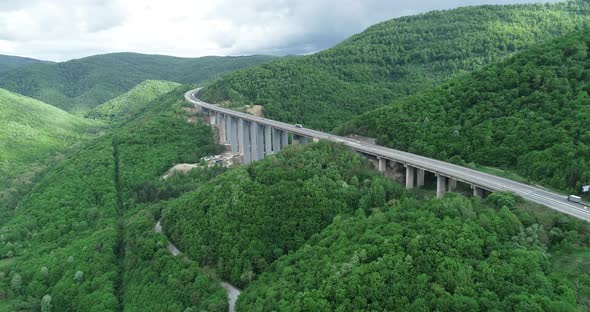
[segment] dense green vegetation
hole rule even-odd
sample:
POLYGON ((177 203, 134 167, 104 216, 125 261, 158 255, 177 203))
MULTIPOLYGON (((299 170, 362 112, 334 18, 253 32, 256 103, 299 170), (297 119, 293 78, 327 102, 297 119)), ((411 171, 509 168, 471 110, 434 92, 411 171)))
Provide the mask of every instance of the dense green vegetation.
POLYGON ((146 80, 125 93, 107 102, 96 107, 86 115, 87 118, 96 119, 100 119, 112 121, 124 121, 137 114, 146 108, 146 103, 153 102, 156 98, 169 92, 178 87, 179 83, 164 81, 146 80))
POLYGON ((82 114, 97 106, 122 94, 145 80, 163 80, 187 83, 198 83, 212 78, 219 73, 257 64, 268 61, 272 57, 264 56, 183 58, 155 55, 146 55, 131 53, 116 53, 93 56, 61 63, 44 63, 25 66, 0 74, 0 88, 4 88, 20 94, 32 97, 70 112, 82 114))
POLYGON ((440 87, 397 102, 390 106, 370 112, 357 118, 342 128, 341 133, 353 132, 378 138, 378 143, 424 155, 464 163, 472 162, 511 169, 537 182, 571 192, 580 192, 582 184, 590 184, 590 59, 590 30, 584 30, 538 46, 502 62, 471 74, 453 80, 440 87))
POLYGON ((0 300, 8 297, 5 310, 39 310, 51 306, 54 311, 184 311, 187 307, 194 311, 224 311, 228 309, 224 293, 215 277, 202 271, 196 263, 172 256, 165 248, 165 238, 160 234, 153 233, 153 226, 159 215, 159 206, 151 206, 160 199, 179 195, 186 190, 184 183, 195 186, 217 174, 220 170, 208 170, 185 177, 174 178, 170 181, 160 181, 159 177, 175 162, 194 162, 208 153, 217 151, 210 128, 202 123, 187 123, 181 95, 188 89, 183 86, 146 105, 146 109, 112 133, 85 144, 45 175, 32 191, 19 205, 14 217, 0 228, 0 300), (141 197, 146 191, 160 197, 141 197))
POLYGON ((197 190, 167 204, 163 220, 164 228, 176 244, 193 259, 216 268, 220 276, 238 285, 245 285, 281 255, 297 249, 313 234, 318 232, 330 223, 333 217, 339 214, 350 214, 359 207, 369 210, 373 206, 382 204, 390 198, 403 192, 400 187, 369 170, 359 156, 346 151, 344 147, 323 143, 307 147, 294 147, 247 167, 237 168, 214 179, 197 190))
POLYGON ((84 120, 45 103, 0 89, 0 225, 8 219, 5 213, 15 207, 19 198, 31 188, 39 173, 44 171, 49 164, 57 162, 71 145, 81 140, 89 138, 100 129, 100 123, 84 120))
POLYGON ((42 61, 30 58, 14 56, 6 55, 0 55, 0 74, 7 71, 23 66, 36 63, 41 63, 45 61, 42 61))
POLYGON ((468 7, 395 19, 372 26, 362 33, 354 36, 333 48, 305 57, 279 60, 226 75, 205 90, 204 99, 214 102, 230 101, 237 106, 253 103, 264 105, 264 116, 323 130, 331 130, 354 116, 439 84, 457 74, 473 70, 495 62, 515 52, 523 50, 534 44, 587 26, 590 18, 590 2, 583 0, 577 0, 564 3, 527 5, 468 7))
MULTIPOLYGON (((573 311, 586 308, 576 306, 577 295, 574 287, 560 272, 560 268, 552 265, 549 252, 556 249, 564 250, 580 244, 589 245, 588 225, 554 213, 547 228, 537 222, 533 216, 519 209, 511 212, 515 202, 508 195, 494 194, 487 205, 455 195, 441 200, 420 201, 405 199, 388 205, 369 216, 361 211, 350 218, 337 217, 330 226, 310 239, 297 251, 281 258, 245 290, 238 300, 238 311, 518 311, 573 311)), ((585 275, 585 296, 589 295, 590 285, 587 272, 577 270, 578 274, 585 275)))

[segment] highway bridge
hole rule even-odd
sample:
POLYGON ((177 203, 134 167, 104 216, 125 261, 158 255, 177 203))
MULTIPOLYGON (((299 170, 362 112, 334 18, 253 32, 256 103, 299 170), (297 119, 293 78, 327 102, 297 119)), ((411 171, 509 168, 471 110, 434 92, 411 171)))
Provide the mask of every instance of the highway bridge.
POLYGON ((393 168, 404 168, 404 180, 407 188, 424 186, 426 174, 435 177, 436 181, 437 197, 442 197, 448 191, 453 191, 459 182, 469 185, 473 191, 473 195, 482 197, 489 192, 497 192, 502 191, 511 192, 529 201, 544 205, 552 209, 586 221, 590 221, 590 210, 582 205, 568 201, 566 196, 543 189, 446 162, 364 142, 319 131, 255 116, 225 108, 198 100, 197 95, 201 88, 187 91, 185 98, 206 114, 211 124, 219 129, 220 141, 231 145, 232 152, 242 154, 244 163, 255 161, 277 152, 289 144, 305 144, 311 140, 326 140, 343 144, 364 155, 375 162, 379 170, 384 173, 393 168))

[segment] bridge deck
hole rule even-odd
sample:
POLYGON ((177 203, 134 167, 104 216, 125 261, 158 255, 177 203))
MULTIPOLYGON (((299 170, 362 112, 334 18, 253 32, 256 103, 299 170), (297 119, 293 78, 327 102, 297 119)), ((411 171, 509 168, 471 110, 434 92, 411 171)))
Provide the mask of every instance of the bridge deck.
POLYGON ((511 192, 527 200, 544 205, 554 210, 565 213, 583 220, 590 221, 590 210, 586 209, 581 205, 567 201, 567 196, 548 191, 541 188, 532 186, 450 163, 414 154, 372 144, 311 129, 297 127, 290 124, 235 111, 199 100, 196 96, 200 88, 186 92, 185 98, 190 102, 203 108, 271 127, 298 135, 322 139, 344 144, 352 149, 362 153, 395 161, 444 176, 491 191, 504 191, 511 192))

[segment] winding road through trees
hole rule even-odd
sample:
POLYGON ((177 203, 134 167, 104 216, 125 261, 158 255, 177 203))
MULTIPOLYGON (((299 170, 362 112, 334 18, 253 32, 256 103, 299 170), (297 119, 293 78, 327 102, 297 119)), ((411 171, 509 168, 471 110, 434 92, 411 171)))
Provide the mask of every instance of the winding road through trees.
MULTIPOLYGON (((230 284, 226 282, 222 281, 221 285, 227 292, 228 296, 229 308, 229 312, 235 312, 235 304, 241 292, 241 290, 230 284)), ((173 256, 178 256, 182 252, 176 247, 168 239, 168 244, 167 248, 173 256)), ((163 233, 162 224, 161 226, 161 221, 158 221, 154 227, 154 231, 158 233, 163 233)))

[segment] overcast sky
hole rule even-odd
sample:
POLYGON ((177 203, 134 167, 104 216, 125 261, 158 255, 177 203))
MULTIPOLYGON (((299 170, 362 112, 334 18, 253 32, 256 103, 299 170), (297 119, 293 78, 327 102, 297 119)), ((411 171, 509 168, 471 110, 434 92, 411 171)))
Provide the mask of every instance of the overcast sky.
POLYGON ((192 57, 215 55, 272 54, 276 55, 312 53, 332 46, 353 34, 360 32, 371 25, 391 18, 434 10, 481 4, 500 4, 546 2, 557 1, 524 0, 239 0, 26 0, 0 0, 0 54, 17 55, 55 61, 61 61, 96 54, 124 51, 192 57))

